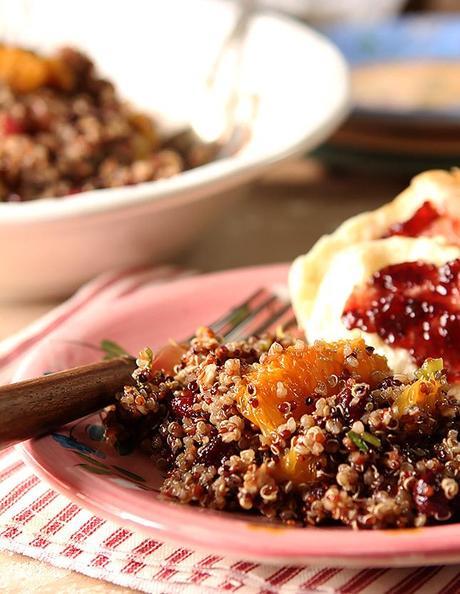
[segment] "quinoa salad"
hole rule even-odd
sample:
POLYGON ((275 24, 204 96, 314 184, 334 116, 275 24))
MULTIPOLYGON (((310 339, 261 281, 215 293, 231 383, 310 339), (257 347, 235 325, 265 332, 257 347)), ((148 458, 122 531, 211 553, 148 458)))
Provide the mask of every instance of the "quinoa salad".
POLYGON ((90 58, 74 48, 63 48, 48 57, 20 48, 0 45, 0 202, 20 202, 46 197, 60 197, 94 189, 118 187, 167 178, 212 160, 218 147, 201 143, 190 133, 184 133, 169 141, 161 137, 156 122, 149 116, 128 105, 119 96, 113 84, 98 75, 90 58))
POLYGON ((139 354, 132 384, 115 396, 115 403, 103 412, 107 441, 135 442, 164 474, 161 492, 165 498, 206 508, 257 515, 294 526, 343 525, 358 529, 408 528, 459 520, 460 443, 458 439, 459 404, 450 391, 441 359, 428 359, 414 375, 395 375, 389 368, 386 360, 360 339, 344 340, 335 343, 317 342, 311 345, 291 335, 264 335, 226 343, 208 328, 200 328, 188 345, 172 345, 154 355, 148 347, 139 354))

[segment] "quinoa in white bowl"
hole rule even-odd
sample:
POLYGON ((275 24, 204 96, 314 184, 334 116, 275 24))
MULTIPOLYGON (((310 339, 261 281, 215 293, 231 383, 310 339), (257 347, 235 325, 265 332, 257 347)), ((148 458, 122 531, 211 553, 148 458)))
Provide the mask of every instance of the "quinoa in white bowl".
MULTIPOLYGON (((69 294, 85 281, 109 269, 158 263, 172 257, 191 243, 217 214, 231 211, 232 200, 243 198, 243 185, 268 170, 271 165, 316 146, 340 123, 348 110, 349 92, 347 66, 338 51, 324 38, 298 22, 271 13, 260 13, 253 17, 247 40, 242 77, 244 92, 257 97, 257 111, 249 122, 250 140, 238 153, 164 179, 121 187, 89 190, 61 198, 47 198, 16 203, 0 203, 0 252, 9 254, 0 264, 0 299, 36 299, 69 294)), ((158 2, 137 1, 110 3, 110 20, 101 36, 100 25, 108 21, 105 3, 83 2, 59 3, 43 0, 28 3, 27 16, 13 5, 0 7, 0 19, 8 18, 8 29, 16 44, 50 54, 63 44, 78 47, 95 61, 103 77, 113 81, 121 96, 142 111, 151 115, 168 131, 179 130, 193 119, 206 78, 225 37, 236 17, 237 6, 224 1, 199 0, 158 2), (136 27, 126 23, 126 14, 136 15, 136 27), (50 19, 60 26, 49 29, 50 19), (49 32, 44 40, 43 30, 49 32)))

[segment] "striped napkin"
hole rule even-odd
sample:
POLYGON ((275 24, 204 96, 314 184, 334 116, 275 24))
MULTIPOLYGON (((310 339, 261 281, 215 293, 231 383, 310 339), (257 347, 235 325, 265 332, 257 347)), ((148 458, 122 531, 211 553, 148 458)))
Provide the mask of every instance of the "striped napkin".
MULTIPOLYGON (((35 476, 19 458, 14 450, 10 449, 0 454, 0 550, 17 552, 61 568, 70 569, 126 587, 157 594, 197 594, 231 592, 242 594, 299 594, 320 593, 343 594, 458 594, 460 590, 460 566, 438 566, 413 569, 363 569, 359 570, 308 566, 303 567, 262 565, 244 560, 228 559, 215 554, 198 552, 162 543, 125 529, 98 517, 72 503, 35 476)), ((77 313, 96 302, 113 302, 147 284, 174 281, 185 274, 169 266, 152 270, 128 271, 105 275, 86 285, 73 297, 17 335, 0 344, 0 379, 5 382, 11 375, 15 362, 43 337, 47 336, 77 313)))

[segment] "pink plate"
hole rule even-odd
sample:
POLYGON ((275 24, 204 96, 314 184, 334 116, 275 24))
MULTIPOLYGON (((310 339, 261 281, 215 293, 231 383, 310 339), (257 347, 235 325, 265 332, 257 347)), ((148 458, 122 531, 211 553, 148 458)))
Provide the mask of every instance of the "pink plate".
MULTIPOLYGON (((64 495, 94 513, 131 529, 143 532, 155 538, 178 542, 184 546, 211 550, 217 553, 270 563, 324 563, 340 566, 395 566, 460 562, 460 525, 455 524, 421 529, 353 532, 347 529, 313 528, 289 528, 268 523, 250 516, 205 510, 161 500, 156 490, 161 479, 147 458, 136 452, 112 452, 102 444, 98 416, 94 415, 42 438, 30 441, 18 447, 25 459, 39 476, 64 495)), ((198 326, 210 322, 259 287, 286 282, 287 266, 276 266, 245 269, 181 280, 162 286, 143 288, 115 300, 111 307, 94 306, 71 320, 47 338, 23 361, 15 379, 22 379, 99 359, 100 353, 81 343, 98 344, 102 338, 110 338, 120 343, 133 353, 148 344, 156 348, 172 337, 181 338, 188 335, 198 326)))

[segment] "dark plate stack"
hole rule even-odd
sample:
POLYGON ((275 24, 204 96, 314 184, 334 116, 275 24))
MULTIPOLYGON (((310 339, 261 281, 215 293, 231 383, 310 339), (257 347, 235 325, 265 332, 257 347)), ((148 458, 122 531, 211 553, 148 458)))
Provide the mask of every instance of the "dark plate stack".
POLYGON ((442 168, 460 165, 460 15, 444 15, 426 14, 418 16, 406 16, 373 25, 339 25, 323 30, 344 54, 352 69, 352 91, 354 103, 350 117, 336 133, 316 153, 330 164, 342 167, 389 170, 413 174, 428 168, 442 168), (368 79, 358 80, 364 71, 368 79), (380 75, 385 71, 385 81, 380 75))

